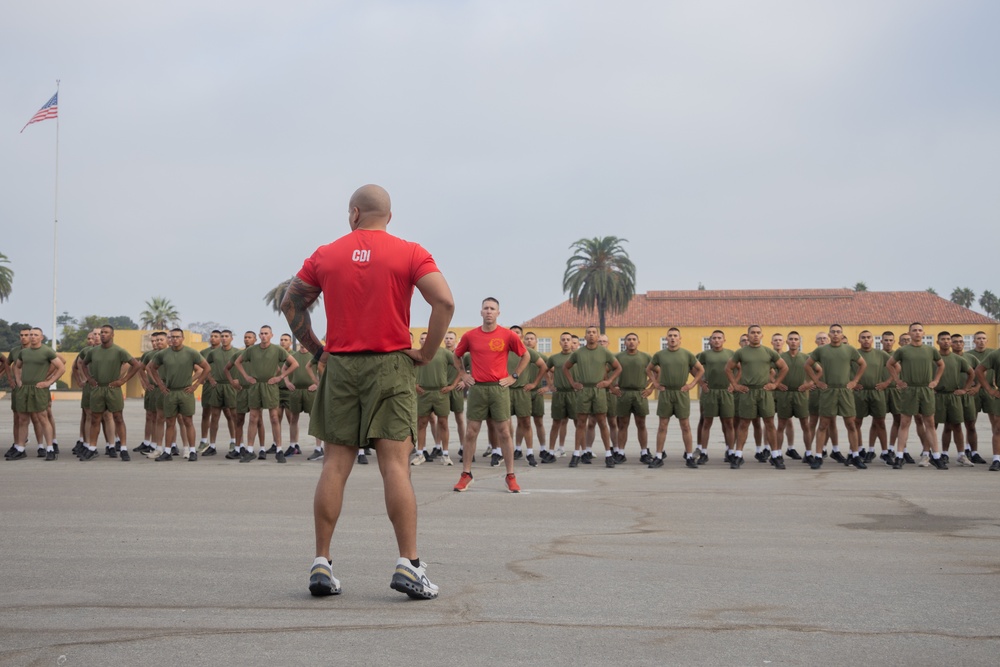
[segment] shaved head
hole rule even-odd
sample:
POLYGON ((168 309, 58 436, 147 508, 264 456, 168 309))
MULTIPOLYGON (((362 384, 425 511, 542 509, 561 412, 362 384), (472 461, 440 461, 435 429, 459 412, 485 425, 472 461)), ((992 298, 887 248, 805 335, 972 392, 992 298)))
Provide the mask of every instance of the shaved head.
POLYGON ((380 186, 371 184, 363 186, 354 192, 349 203, 349 217, 352 228, 363 227, 367 228, 371 226, 378 227, 384 226, 391 217, 391 202, 388 192, 380 186))

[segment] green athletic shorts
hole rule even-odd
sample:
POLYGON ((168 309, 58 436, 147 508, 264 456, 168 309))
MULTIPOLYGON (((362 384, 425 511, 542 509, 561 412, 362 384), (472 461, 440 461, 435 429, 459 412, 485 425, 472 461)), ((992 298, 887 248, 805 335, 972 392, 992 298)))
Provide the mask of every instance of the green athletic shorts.
POLYGON ((193 393, 189 393, 183 389, 171 390, 163 399, 163 413, 165 418, 171 418, 179 415, 187 417, 192 417, 195 413, 196 401, 193 393))
POLYGON ((290 391, 283 381, 278 384, 278 393, 279 407, 284 408, 288 408, 290 404, 290 391))
POLYGON ((776 414, 779 419, 801 418, 807 418, 809 415, 809 396, 808 392, 791 391, 775 391, 773 395, 775 406, 776 414))
POLYGON ((12 412, 17 412, 17 395, 19 392, 19 388, 13 387, 10 390, 10 403, 12 412))
POLYGON ((537 390, 532 394, 531 403, 531 413, 532 417, 544 417, 544 411, 545 403, 544 396, 537 390))
POLYGON ((226 382, 220 382, 214 387, 210 384, 203 386, 203 393, 202 404, 214 408, 236 408, 237 404, 237 390, 230 384, 226 382))
POLYGON ((288 407, 289 411, 296 414, 305 413, 310 413, 313 405, 315 392, 311 392, 306 388, 297 388, 289 393, 289 403, 288 407))
POLYGON ((459 387, 452 391, 449 396, 450 404, 450 411, 454 413, 463 413, 465 408, 465 397, 463 388, 459 387))
POLYGON ((576 395, 574 391, 570 390, 557 390, 552 396, 552 400, 551 411, 553 420, 576 419, 576 395))
POLYGON ((46 411, 49 406, 51 398, 51 394, 49 388, 42 388, 32 385, 25 385, 18 388, 16 396, 16 402, 15 411, 19 413, 36 413, 46 411))
POLYGON ((261 409, 276 409, 280 406, 279 387, 275 384, 269 384, 265 381, 260 381, 247 387, 248 395, 248 406, 250 410, 261 409))
POLYGON ((856 415, 856 410, 854 394, 853 390, 842 387, 829 387, 826 389, 821 389, 819 401, 820 409, 819 413, 821 417, 834 417, 838 416, 854 418, 856 415))
POLYGON ((159 393, 159 389, 152 385, 144 394, 143 400, 144 408, 147 412, 155 412, 157 409, 157 400, 155 395, 159 393))
POLYGON ((361 354, 331 354, 315 394, 309 429, 309 434, 327 443, 356 447, 369 447, 374 440, 412 441, 416 439, 417 408, 416 375, 413 361, 403 352, 361 354))
POLYGON ((656 413, 659 418, 677 417, 679 419, 688 419, 690 416, 690 393, 677 389, 667 389, 659 392, 657 403, 657 409, 656 413))
POLYGON ((418 416, 428 416, 431 412, 440 417, 447 417, 450 412, 450 401, 448 395, 441 393, 440 388, 425 388, 424 393, 417 395, 417 412, 418 416))
POLYGON ((124 400, 121 387, 97 386, 99 387, 92 387, 91 396, 91 400, 89 408, 92 412, 99 413, 108 412, 115 413, 122 412, 124 408, 124 400))
POLYGON ((980 388, 978 392, 974 396, 975 403, 977 411, 989 414, 996 414, 996 411, 1000 406, 994 406, 999 401, 988 394, 984 388, 980 388))
POLYGON ((967 422, 975 422, 977 418, 978 412, 975 401, 975 396, 971 395, 965 395, 961 397, 962 399, 963 413, 964 417, 963 421, 967 422))
POLYGON ((926 387, 919 387, 909 386, 902 390, 902 400, 900 408, 901 414, 912 416, 919 414, 926 416, 934 416, 936 409, 936 403, 933 389, 926 387))
POLYGON ((508 387, 510 408, 511 416, 524 417, 531 417, 531 393, 524 391, 523 387, 508 387))
POLYGON ((935 392, 935 424, 962 424, 965 420, 964 406, 962 402, 963 396, 957 396, 953 393, 935 392))
POLYGON ((709 389, 702 392, 700 402, 701 416, 708 418, 713 418, 718 417, 726 419, 733 418, 736 413, 736 403, 734 394, 726 389, 709 389))
POLYGON ((896 387, 891 387, 886 390, 886 408, 887 414, 898 415, 900 414, 902 403, 902 390, 896 387))
POLYGON ((617 415, 617 402, 618 398, 615 394, 611 393, 609 389, 604 389, 608 406, 607 413, 609 416, 613 416, 617 415))
POLYGON ((775 414, 775 408, 773 396, 773 392, 758 388, 751 388, 748 393, 739 395, 739 403, 737 411, 737 416, 742 419, 753 419, 758 417, 767 418, 772 418, 775 414))
POLYGON ((90 400, 92 392, 93 387, 89 383, 85 383, 82 387, 81 398, 81 408, 83 409, 90 410, 90 400))
POLYGON ((637 416, 646 417, 649 413, 649 403, 648 398, 643 396, 643 390, 622 390, 621 396, 617 396, 615 417, 627 417, 633 414, 637 416))
POLYGON ((236 395, 236 412, 239 414, 245 414, 250 411, 249 400, 249 393, 248 386, 241 385, 241 387, 235 391, 236 395))
POLYGON ((820 396, 821 390, 817 389, 814 389, 809 392, 808 406, 809 412, 809 416, 819 416, 820 412, 820 396))
POLYGON ((608 410, 607 399, 607 393, 605 389, 594 387, 582 387, 576 394, 576 414, 578 418, 580 415, 601 414, 606 414, 608 410))
POLYGON ((496 422, 502 422, 510 419, 510 400, 509 389, 496 383, 475 383, 469 390, 467 412, 467 420, 472 421, 480 421, 491 419, 496 422))
POLYGON ((886 391, 872 390, 864 390, 854 391, 854 396, 856 417, 862 419, 870 416, 874 418, 885 418, 887 414, 887 398, 886 391))

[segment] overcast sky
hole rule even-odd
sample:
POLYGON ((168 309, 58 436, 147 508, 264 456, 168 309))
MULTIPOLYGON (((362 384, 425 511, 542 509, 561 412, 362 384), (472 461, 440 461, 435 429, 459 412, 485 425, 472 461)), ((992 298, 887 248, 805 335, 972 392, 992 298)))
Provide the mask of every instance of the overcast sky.
MULTIPOLYGON (((211 320, 239 330, 282 321, 261 301, 266 290, 296 272, 314 248, 347 233, 346 200, 362 183, 381 183, 393 196, 392 232, 429 248, 456 293, 455 325, 476 325, 481 298, 496 295, 506 324, 533 317, 562 301, 561 279, 573 240, 606 235, 622 236, 637 268, 638 289, 844 287, 863 280, 874 290, 937 289, 944 297, 957 285, 1000 293, 994 258, 1000 237, 1000 66, 1000 3, 992 1, 564 2, 191 2, 57 1, 3 4, 0 13, 0 246, 16 271, 12 298, 0 306, 0 318, 51 326, 55 120, 20 129, 60 85, 59 312, 138 316, 153 295, 169 297, 184 323, 211 320)), ((428 311, 416 297, 413 324, 425 324, 428 311)))

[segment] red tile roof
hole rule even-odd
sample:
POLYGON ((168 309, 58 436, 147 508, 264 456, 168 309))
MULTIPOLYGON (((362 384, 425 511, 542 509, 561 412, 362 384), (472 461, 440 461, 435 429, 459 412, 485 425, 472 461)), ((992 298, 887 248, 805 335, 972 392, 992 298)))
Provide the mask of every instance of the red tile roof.
MULTIPOLYGON (((915 321, 930 324, 996 325, 998 321, 928 292, 856 292, 850 289, 808 289, 804 290, 729 290, 653 291, 636 295, 625 312, 619 315, 607 314, 607 327, 706 326, 744 326, 755 323, 765 326, 824 326, 836 322, 844 325, 905 324, 915 321)), ((596 313, 578 311, 567 301, 523 323, 524 327, 581 327, 597 321, 596 313)))

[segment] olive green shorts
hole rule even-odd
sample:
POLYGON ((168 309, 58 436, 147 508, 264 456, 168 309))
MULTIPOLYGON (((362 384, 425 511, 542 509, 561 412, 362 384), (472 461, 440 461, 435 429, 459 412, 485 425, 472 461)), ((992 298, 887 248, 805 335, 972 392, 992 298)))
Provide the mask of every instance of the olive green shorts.
POLYGON ((971 395, 965 395, 961 397, 962 401, 964 420, 966 422, 975 422, 979 411, 976 406, 975 400, 975 396, 971 395))
POLYGON ((279 407, 284 408, 289 407, 290 401, 290 391, 283 381, 278 384, 278 393, 279 407))
POLYGON ((544 396, 536 390, 532 395, 531 404, 531 413, 532 417, 544 417, 544 411, 545 403, 544 396))
POLYGON ((685 391, 672 389, 668 389, 659 392, 656 413, 659 418, 665 418, 676 417, 679 419, 688 419, 690 416, 690 393, 685 391))
POLYGON ((289 392, 288 410, 293 413, 297 414, 304 413, 310 413, 313 405, 315 392, 308 391, 308 388, 297 388, 289 392))
POLYGON ((248 406, 250 410, 263 409, 277 409, 280 405, 280 392, 277 384, 269 384, 265 381, 257 381, 257 383, 247 387, 248 395, 248 406))
POLYGON ((580 415, 601 414, 606 414, 608 410, 607 393, 604 388, 590 387, 584 387, 576 392, 576 414, 578 418, 580 415))
POLYGON ((431 412, 440 417, 447 417, 450 411, 450 401, 448 395, 441 393, 440 388, 426 388, 423 394, 417 394, 417 412, 418 416, 428 416, 431 412))
POLYGON ((417 416, 416 374, 413 361, 402 351, 382 354, 331 354, 315 393, 309 434, 327 443, 356 447, 368 447, 374 440, 415 441, 417 416))
POLYGON ((193 393, 189 393, 183 389, 172 390, 163 398, 162 407, 163 413, 165 418, 172 418, 178 415, 186 417, 192 417, 195 413, 196 401, 193 393))
POLYGON ((148 412, 155 412, 157 409, 157 394, 160 394, 159 389, 152 385, 144 394, 143 400, 144 408, 148 412))
POLYGON ((713 418, 718 417, 726 419, 735 417, 735 409, 736 403, 734 394, 726 389, 708 389, 702 393, 700 400, 701 416, 713 418))
POLYGON ((1000 409, 1000 406, 997 406, 998 400, 989 395, 984 388, 980 388, 980 390, 975 394, 974 398, 977 411, 989 414, 997 414, 997 409, 1000 409))
POLYGON ((469 389, 467 412, 467 420, 472 421, 482 421, 488 419, 498 422, 510 420, 510 402, 509 389, 494 383, 477 383, 469 389))
POLYGON ((16 413, 17 409, 17 395, 19 392, 19 388, 13 386, 10 391, 10 401, 11 411, 16 413))
POLYGON ((576 396, 574 391, 570 390, 557 390, 552 396, 552 400, 551 411, 553 420, 576 419, 576 396))
POLYGON ((758 417, 765 418, 772 418, 775 414, 775 407, 774 403, 773 392, 762 389, 757 388, 750 389, 748 393, 740 395, 738 401, 737 416, 742 419, 753 419, 758 417))
POLYGON ((874 418, 885 418, 888 412, 887 405, 887 396, 885 391, 873 390, 862 390, 854 392, 854 396, 856 417, 862 419, 870 416, 874 418))
POLYGON ((513 416, 522 417, 527 417, 531 416, 531 393, 524 391, 523 387, 508 387, 510 399, 510 411, 513 416))
POLYGON ((81 408, 83 409, 90 410, 90 400, 92 392, 93 387, 89 383, 85 383, 82 388, 81 397, 81 408))
POLYGON ((800 419, 809 417, 809 396, 808 392, 791 391, 775 391, 773 395, 775 406, 776 414, 779 419, 783 419, 798 418, 800 419))
POLYGON ((207 384, 203 386, 202 404, 212 408, 235 408, 237 404, 237 390, 230 384, 223 381, 214 386, 207 384))
POLYGON ((242 383, 240 388, 235 390, 236 398, 236 412, 239 414, 245 414, 250 411, 248 386, 243 386, 242 383))
POLYGON ((465 402, 464 389, 460 387, 452 391, 449 396, 450 406, 450 411, 454 413, 463 413, 465 409, 465 402))
POLYGON ((900 409, 902 415, 914 416, 918 414, 926 416, 934 416, 936 409, 936 402, 933 389, 926 387, 918 387, 908 386, 900 392, 902 392, 900 409))
POLYGON ((633 414, 637 416, 644 417, 649 416, 649 403, 648 398, 643 396, 643 390, 622 390, 621 396, 617 396, 615 417, 627 417, 633 414))
POLYGON ((617 415, 617 404, 618 398, 615 394, 611 393, 609 389, 604 389, 605 392, 608 406, 607 413, 609 416, 613 416, 617 415))
POLYGON ((99 387, 92 387, 90 398, 91 400, 89 409, 93 412, 100 413, 106 412, 117 413, 122 412, 124 408, 124 399, 121 387, 97 386, 99 387))
POLYGON ((809 412, 809 416, 820 416, 820 396, 821 390, 817 389, 814 389, 809 392, 809 402, 808 406, 809 412))
POLYGON ((902 404, 902 390, 896 387, 891 387, 886 390, 886 410, 888 414, 899 415, 902 404))
POLYGON ((32 385, 26 385, 18 388, 16 396, 16 402, 15 411, 19 413, 35 413, 47 411, 51 398, 51 394, 49 388, 42 388, 32 385))
POLYGON ((963 396, 957 396, 952 393, 935 392, 935 424, 962 424, 965 420, 964 407, 962 402, 963 396))
POLYGON ((855 399, 853 390, 842 387, 827 387, 829 388, 820 390, 819 404, 820 408, 819 415, 822 417, 834 417, 839 416, 852 418, 856 416, 856 412, 855 399))

